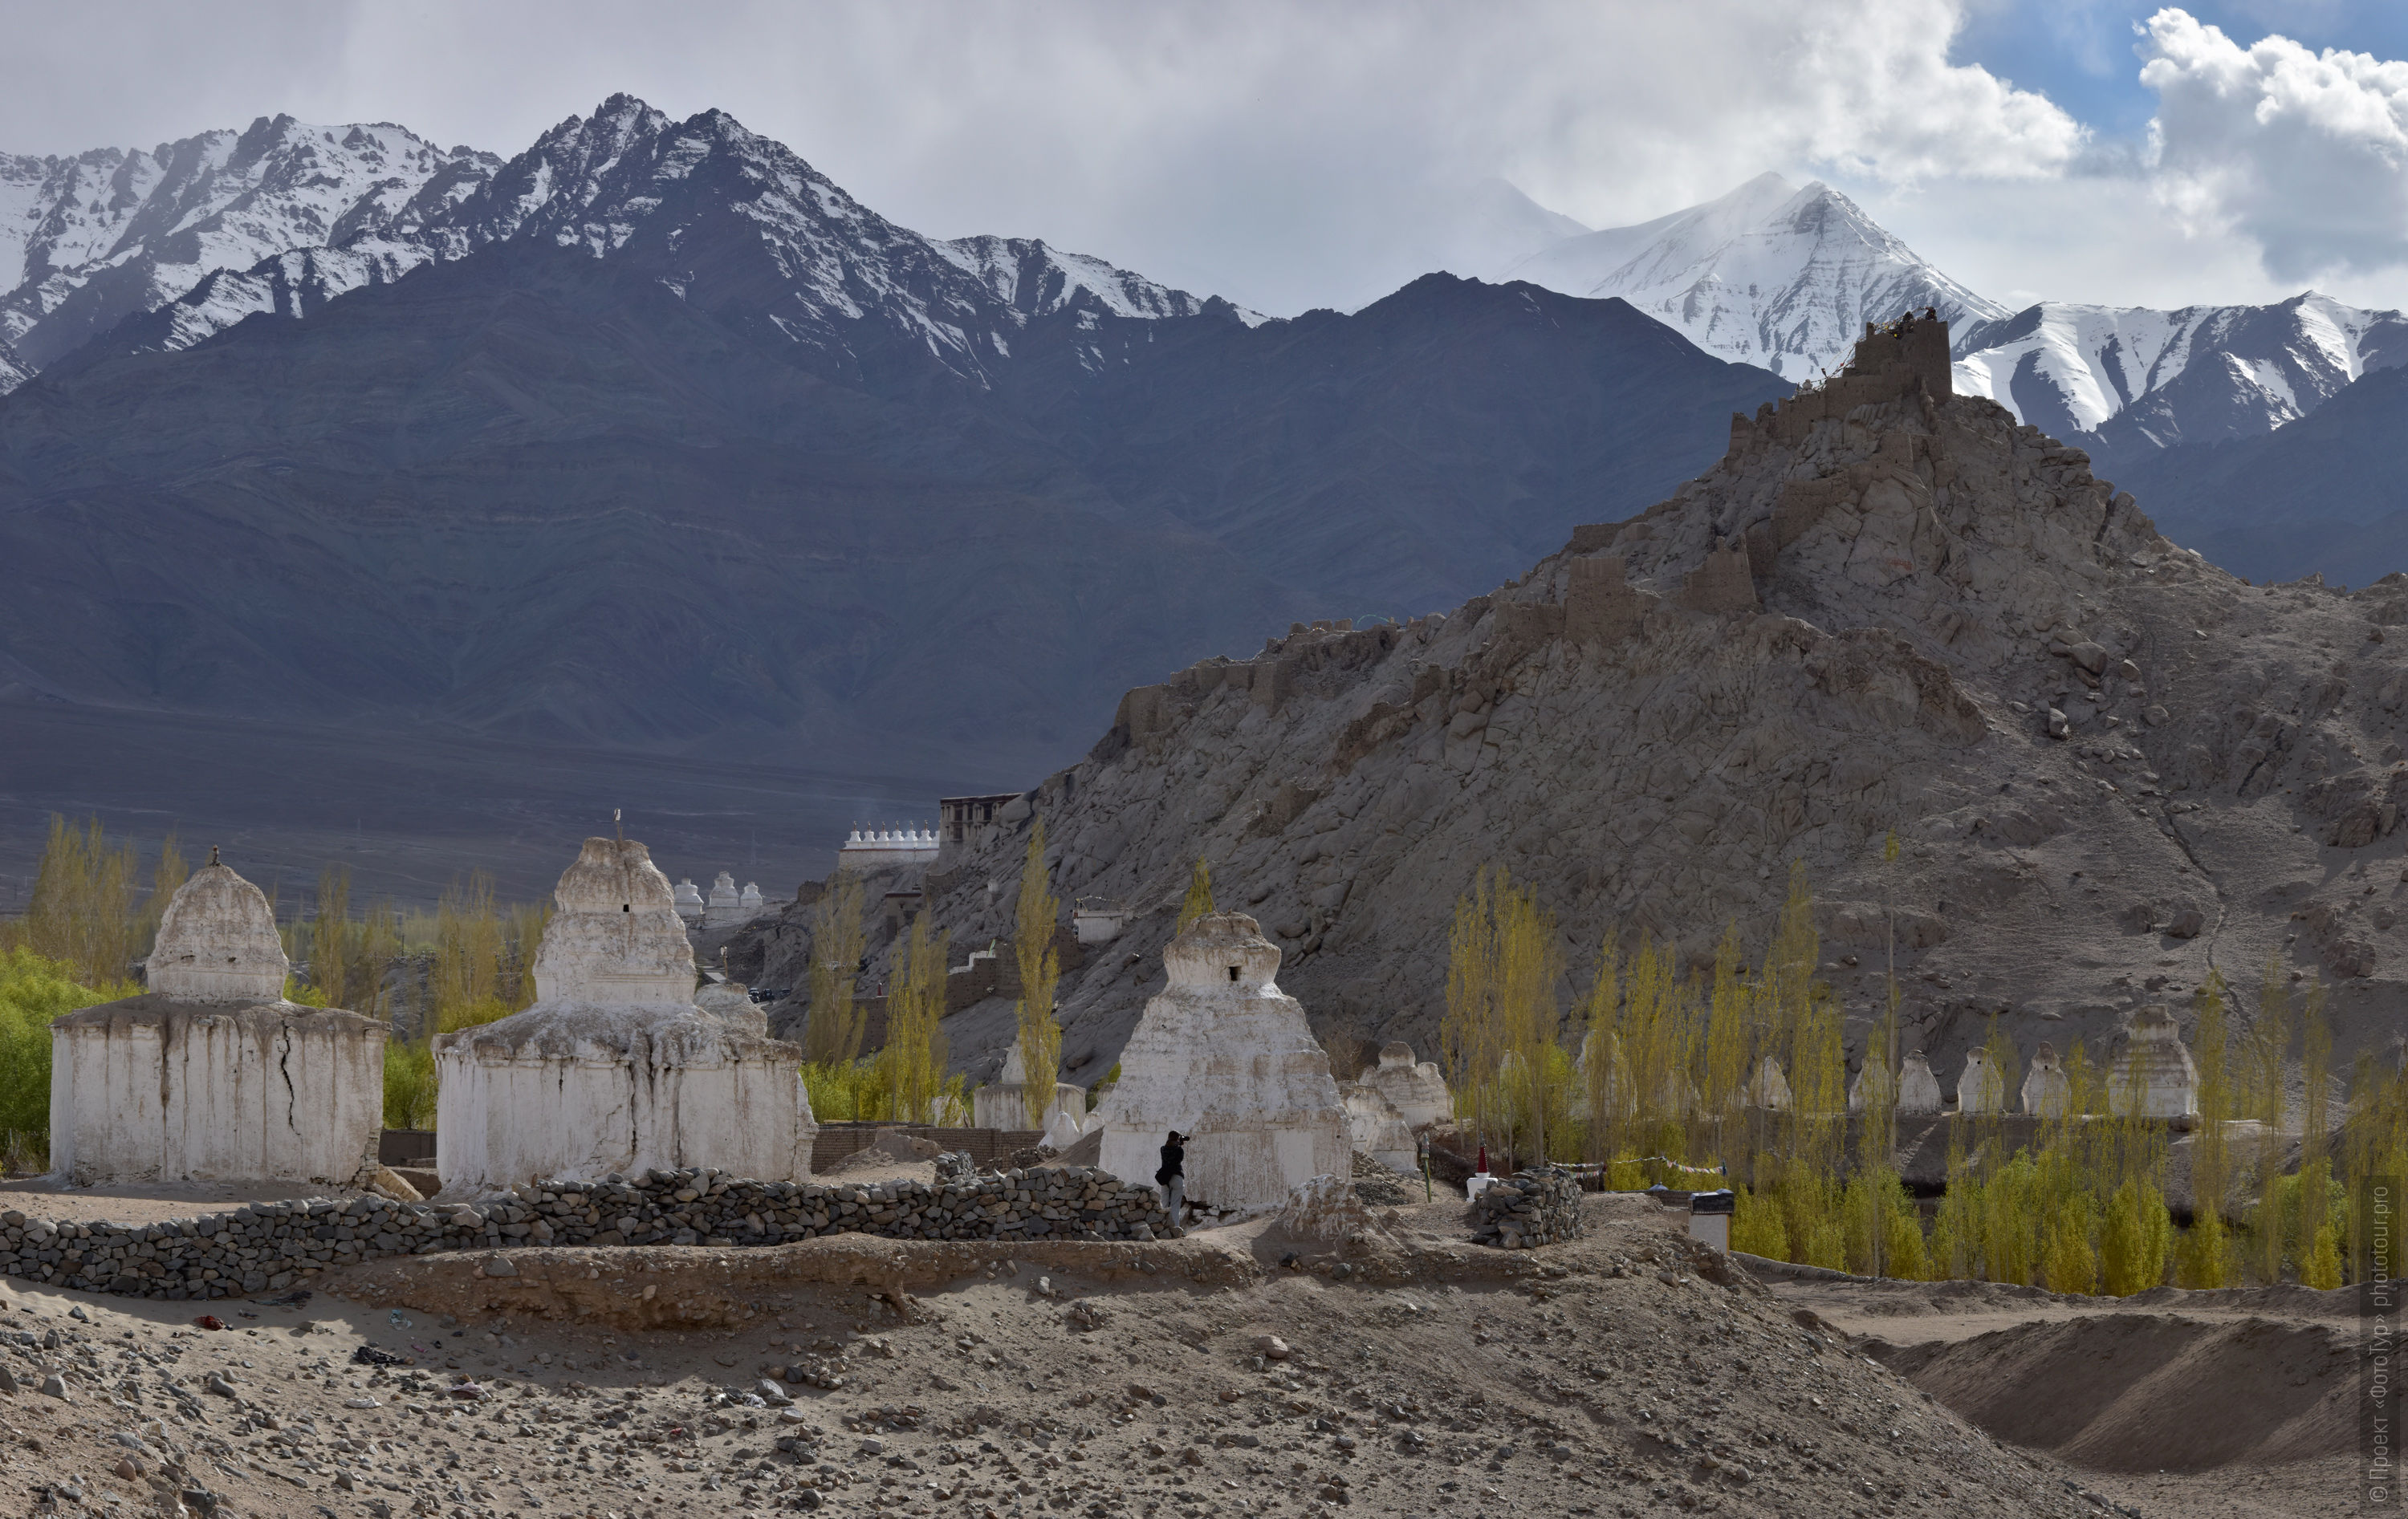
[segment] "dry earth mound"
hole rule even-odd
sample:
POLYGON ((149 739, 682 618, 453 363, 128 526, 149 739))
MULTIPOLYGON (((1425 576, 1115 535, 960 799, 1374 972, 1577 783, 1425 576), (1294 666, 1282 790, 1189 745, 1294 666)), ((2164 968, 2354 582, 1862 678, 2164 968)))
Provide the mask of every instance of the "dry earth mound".
POLYGON ((2018 1326, 1963 1340, 1908 1345, 1883 1355, 1884 1362, 1947 1406, 2004 1440, 2105 1469, 2194 1471, 2243 1463, 2281 1463, 2352 1454, 2357 1448, 2358 1399, 2357 1353, 2335 1327, 2249 1318, 2223 1323, 2137 1311, 2018 1326))
MULTIPOLYGON (((1624 523, 1578 529, 1567 548, 1452 615, 1366 628, 1298 625, 1247 662, 1211 661, 1125 696, 1117 724, 1083 763, 1046 780, 925 886, 956 944, 1006 936, 1031 813, 1045 816, 1057 891, 1126 902, 1138 917, 1062 986, 1072 1079, 1093 1079, 1123 1043, 1154 979, 1194 858, 1211 860, 1222 905, 1254 912, 1286 952, 1281 983, 1305 1001, 1323 1034, 1432 1042, 1441 1001, 1450 910, 1484 862, 1503 863, 1561 917, 1579 976, 1610 926, 1670 934, 1701 957, 1732 918, 1760 937, 1800 858, 1821 898, 1827 974, 1854 1011, 1874 1008, 1892 899, 1911 1042, 1928 1051, 1946 1088, 1994 1012, 2021 1040, 2108 1039, 2144 1001, 2180 1001, 2214 967, 2251 984, 2267 959, 2329 979, 2343 1049, 2386 1038, 2402 986, 2401 809, 2408 580, 2396 576, 2352 595, 2316 583, 2253 588, 2169 541, 2086 460, 1989 402, 1895 386, 1885 400, 1822 391, 1734 422, 1728 455, 1670 500, 1624 523), (1881 863, 1892 829, 1905 841, 1897 866, 1881 863)), ((1010 1036, 1010 1009, 995 1003, 953 1021, 955 1054, 991 1061, 1010 1036)))

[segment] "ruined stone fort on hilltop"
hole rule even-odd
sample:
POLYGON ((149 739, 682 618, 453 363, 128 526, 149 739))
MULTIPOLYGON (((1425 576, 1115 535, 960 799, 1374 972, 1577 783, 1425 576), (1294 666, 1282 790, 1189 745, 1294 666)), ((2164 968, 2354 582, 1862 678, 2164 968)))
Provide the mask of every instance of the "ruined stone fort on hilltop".
POLYGON ((2343 1045, 2372 1036, 2402 967, 2390 899, 2342 881, 2401 853, 2408 675, 2381 628, 2408 621, 2408 586, 2251 588, 2161 537, 2132 496, 2091 474, 2088 459, 1985 398, 1952 394, 1946 323, 1917 320, 1866 333, 1842 373, 1732 423, 1726 455, 1667 500, 1625 522, 1581 527, 1524 576, 1448 613, 1370 626, 1299 623, 1248 659, 1213 658, 1124 696, 1112 726, 1082 762, 1045 781, 946 854, 927 881, 929 907, 962 942, 1009 932, 1009 893, 1030 815, 1045 815, 1058 891, 1122 902, 1131 913, 1111 956, 1065 984, 1066 1059, 1110 1058, 1145 999, 1138 965, 1160 945, 1196 856, 1209 858, 1223 900, 1257 917, 1284 956, 1281 975, 1325 1031, 1430 1043, 1445 982, 1446 923, 1476 867, 1497 863, 1534 888, 1576 946, 1643 929, 1703 954, 1732 921, 1758 945, 1799 860, 1815 889, 1829 980, 1851 1007, 1876 999, 1871 951, 1896 927, 1913 1044, 1952 1073, 2001 1013, 2025 1052, 2086 1037, 2103 1054, 2143 1004, 2184 1000, 2214 966, 2257 967, 2272 953, 2329 978, 2343 1045), (1895 831, 1905 853, 1884 868, 1878 843, 1895 831))

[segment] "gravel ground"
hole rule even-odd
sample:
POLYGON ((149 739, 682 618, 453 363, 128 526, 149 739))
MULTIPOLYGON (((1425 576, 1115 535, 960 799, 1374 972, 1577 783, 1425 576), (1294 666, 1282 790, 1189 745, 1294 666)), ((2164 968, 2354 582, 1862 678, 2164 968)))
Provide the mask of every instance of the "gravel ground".
POLYGON ((0 1398, 0 1509, 224 1514, 666 1515, 810 1510, 962 1515, 1435 1513, 2080 1514, 2096 1512, 2052 1465, 2001 1446, 1671 1228, 1648 1204, 1593 1198, 1588 1239, 1520 1254, 1470 1247, 1460 1201, 1385 1210, 1341 1247, 1283 1238, 1264 1223, 1153 1244, 918 1244, 849 1237, 761 1249, 541 1249, 380 1261, 327 1282, 309 1303, 165 1304, 15 1288, 0 1292, 0 1357, 22 1385, 0 1398), (204 1306, 229 1327, 194 1326, 204 1306), (36 1390, 54 1372, 64 1400, 36 1390))

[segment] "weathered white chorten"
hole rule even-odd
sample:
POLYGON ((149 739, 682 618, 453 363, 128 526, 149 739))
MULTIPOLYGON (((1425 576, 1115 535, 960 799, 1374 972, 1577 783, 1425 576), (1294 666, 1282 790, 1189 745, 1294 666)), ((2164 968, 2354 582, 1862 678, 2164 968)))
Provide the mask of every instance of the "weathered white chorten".
POLYGON ((1084 1088, 1058 1081, 1039 1122, 1030 1123, 1025 1064, 1017 1039, 1009 1050, 996 1081, 979 1087, 972 1094, 973 1119, 978 1127, 1018 1130, 1032 1128, 1050 1130, 1056 1115, 1067 1113, 1072 1116, 1073 1126, 1083 1130, 1087 1111, 1084 1088))
POLYGON ((760 915, 764 908, 764 899, 756 882, 747 882, 739 896, 738 909, 744 920, 748 922, 760 915))
POLYGON ((1302 1007, 1273 982, 1282 955, 1251 917, 1235 912, 1202 915, 1164 951, 1168 984, 1149 1001, 1121 1056, 1122 1078, 1098 1110, 1105 1119, 1100 1162, 1105 1170, 1129 1181, 1151 1182, 1167 1130, 1189 1135, 1183 1168, 1188 1199, 1223 1208, 1276 1207, 1314 1175, 1346 1176, 1351 1165, 1344 1113, 1326 1053, 1311 1034, 1302 1007))
POLYGON ((737 988, 716 989, 710 1008, 697 1006, 693 955, 667 881, 639 842, 595 838, 563 876, 534 966, 537 1002, 510 1017, 438 1038, 438 1166, 448 1198, 466 1198, 541 1178, 593 1179, 655 1168, 710 1167, 751 1180, 791 1181, 808 1178, 815 1124, 799 1077, 800 1048, 767 1038, 765 1018, 737 988))
POLYGON ((1773 1111, 1788 1111, 1793 1103, 1792 1093, 1778 1060, 1770 1054, 1765 1054, 1747 1086, 1746 1100, 1747 1106, 1773 1111))
POLYGON ((2051 1044, 2043 1041, 2036 1052, 2022 1086, 2021 1096, 2026 1113, 2051 1118, 2065 1117, 2071 1101, 2071 1080, 2064 1071, 2051 1044))
POLYGON ((678 882, 674 890, 674 908, 680 917, 689 927, 699 926, 706 910, 706 905, 698 888, 690 878, 678 882))
POLYGON ((1416 1062, 1410 1044, 1392 1040, 1382 1047, 1376 1067, 1362 1072, 1361 1082, 1377 1090, 1395 1109, 1409 1129, 1418 1129, 1428 1125, 1453 1122, 1454 1112, 1451 1093, 1436 1062, 1416 1062))
POLYGON ((2006 1111, 2004 1073, 1992 1068, 1985 1049, 1976 1047, 1970 1051, 1957 1084, 1957 1111, 1960 1115, 2001 1114, 2006 1111))
POLYGON ((288 967, 269 906, 260 890, 214 859, 179 888, 164 912, 142 996, 84 1009, 53 1021, 50 1099, 53 1173, 73 1182, 279 1180, 348 1184, 376 1154, 382 1122, 385 1023, 345 1010, 313 1009, 282 1000, 288 967))
POLYGON ((1939 1082, 1923 1052, 1914 1052, 1904 1057, 1899 1081, 1896 1111, 1902 1114, 1935 1114, 1942 1111, 1943 1104, 1939 1082))
POLYGON ((720 871, 708 896, 705 922, 710 926, 723 926, 739 920, 741 910, 741 898, 731 873, 720 871))
POLYGON ((1856 1079, 1849 1088, 1848 1106, 1851 1111, 1861 1111, 1870 1105, 1895 1106, 1898 1094, 1897 1079, 1887 1070, 1886 1067, 1869 1051, 1856 1079))
POLYGON ((1383 1093, 1365 1082, 1341 1083, 1339 1088, 1344 1111, 1350 1148, 1389 1168, 1408 1174, 1419 1173, 1418 1150, 1412 1128, 1383 1093))
POLYGON ((2194 1116, 2198 1113, 2198 1077, 2193 1060, 2179 1036, 2179 1028, 2166 1005, 2157 1004, 2140 1009, 2128 1028, 2127 1045, 2114 1061, 2109 1079, 2110 1111, 2117 1115, 2169 1119, 2194 1116))

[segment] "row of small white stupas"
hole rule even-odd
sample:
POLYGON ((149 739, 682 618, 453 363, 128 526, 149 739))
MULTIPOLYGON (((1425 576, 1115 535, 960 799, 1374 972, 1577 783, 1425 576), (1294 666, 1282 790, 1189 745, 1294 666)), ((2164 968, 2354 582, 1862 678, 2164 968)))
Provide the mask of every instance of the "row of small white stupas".
POLYGON ((937 859, 939 848, 939 834, 933 829, 908 826, 899 828, 853 828, 838 853, 838 868, 841 870, 867 870, 931 864, 937 859))
MULTIPOLYGON (((738 985, 697 988, 694 954, 668 883, 639 842, 592 838, 562 878, 533 968, 538 1000, 517 1015, 438 1038, 437 1167, 449 1199, 474 1198, 550 1177, 571 1182, 700 1166, 767 1182, 808 1179, 816 1125, 799 1077, 801 1049, 768 1037, 764 1015, 738 985)), ((55 1170, 71 1182, 272 1180, 350 1183, 373 1165, 380 1132, 386 1025, 351 1011, 296 1006, 281 996, 289 969, 266 898, 212 855, 166 907, 143 994, 54 1020, 51 1150, 55 1170)), ((1056 1082, 1040 1125, 1058 1147, 1100 1130, 1100 1166, 1120 1178, 1150 1178, 1167 1132, 1186 1134, 1189 1197, 1220 1211, 1278 1206, 1314 1177, 1345 1177, 1352 1151, 1412 1170, 1414 1130, 1450 1117, 1452 1101, 1437 1068, 1393 1042, 1359 1082, 1340 1086, 1299 1004, 1275 984, 1281 951, 1242 913, 1203 916, 1166 947, 1167 987, 1149 1001, 1121 1057, 1122 1077, 1091 1114, 1080 1087, 1056 1082)), ((2172 1120, 2197 1113, 2196 1071, 2166 1008, 2143 1009, 2108 1078, 2112 1110, 2172 1120)), ((2044 1043, 2021 1086, 2027 1112, 2061 1117, 2072 1097, 2068 1073, 2044 1043)), ((982 1125, 1017 1128, 1027 1121, 1025 1072, 1012 1063, 976 1100, 982 1125)), ((2003 1112, 2003 1083, 1977 1050, 1959 1079, 1959 1113, 2003 1112)), ((1920 1054, 1908 1057, 1895 1081, 1898 1111, 1941 1111, 1939 1082, 1920 1054)), ((1766 1058, 1750 1087, 1756 1106, 1786 1108, 1791 1096, 1777 1062, 1766 1058)), ((1890 1077, 1878 1064, 1857 1079, 1850 1105, 1870 1103, 1890 1077)))
MULTIPOLYGON (((2110 1066, 2107 1083, 2108 1109, 2113 1115, 2164 1120, 2194 1118, 2199 1114, 2197 1069, 2170 1011, 2163 1004, 2142 1008, 2128 1029, 2128 1041, 2110 1066)), ((1907 1053, 1893 1079, 1883 1065, 1867 1061, 1848 1092, 1849 1110, 1859 1111, 1885 1102, 1900 1114, 1938 1114, 1948 1111, 1939 1081, 1925 1053, 1907 1053)), ((2040 1043, 2019 1089, 2023 1112, 2043 1118, 2064 1118, 2074 1100, 2071 1080, 2050 1042, 2040 1043)), ((1956 1112, 1964 1116, 2008 1112, 2004 1073, 1993 1068, 1985 1049, 1971 1049, 1958 1080, 1956 1112)), ((1788 1110, 1793 1096, 1777 1060, 1766 1055, 1749 1087, 1748 1099, 1752 1106, 1788 1110)))
MULTIPOLYGON (((741 986, 697 988, 694 954, 669 883, 638 841, 595 838, 564 874, 533 967, 537 1001, 495 1023, 438 1036, 437 1164, 446 1201, 472 1200, 545 1179, 590 1181, 699 1167, 767 1182, 808 1180, 816 1125, 799 1074, 803 1051, 771 1037, 741 986)), ((203 1180, 352 1183, 373 1169, 380 1132, 387 1025, 351 1011, 304 1007, 282 999, 288 966, 265 896, 213 856, 168 903, 143 995, 66 1015, 53 1022, 52 1155, 56 1172, 74 1184, 203 1180)), ((1078 1088, 1058 1086, 1047 1128, 1060 1141, 1100 1129, 1101 1166, 1117 1177, 1150 1179, 1168 1132, 1186 1134, 1189 1197, 1221 1210, 1276 1206, 1314 1177, 1348 1174, 1352 1111, 1298 1004, 1273 982, 1282 955, 1250 917, 1233 913, 1202 917, 1166 949, 1168 985, 1148 1003, 1121 1059, 1122 1078, 1091 1115, 1078 1088)), ((1363 1105, 1381 1122, 1445 1112, 1444 1083, 1394 1045, 1361 1091, 1398 1098, 1363 1105)))
POLYGON ((762 915, 766 910, 763 896, 756 883, 747 882, 739 893, 729 871, 719 872, 707 902, 691 879, 681 881, 673 890, 673 907, 679 918, 690 928, 717 927, 744 923, 762 915))

